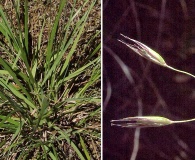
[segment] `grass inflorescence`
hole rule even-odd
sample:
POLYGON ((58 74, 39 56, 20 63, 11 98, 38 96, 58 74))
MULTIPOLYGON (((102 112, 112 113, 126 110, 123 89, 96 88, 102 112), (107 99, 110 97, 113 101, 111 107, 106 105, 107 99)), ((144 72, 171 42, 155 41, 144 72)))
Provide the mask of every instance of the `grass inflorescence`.
POLYGON ((173 67, 168 65, 160 54, 155 51, 144 44, 136 40, 130 38, 122 34, 121 34, 125 39, 126 40, 127 40, 134 43, 135 44, 130 44, 129 42, 125 42, 125 41, 119 39, 118 41, 119 41, 124 44, 135 52, 139 55, 154 63, 155 63, 164 67, 166 67, 177 72, 179 72, 190 76, 194 78, 195 78, 195 75, 192 74, 181 70, 179 70, 173 67))
MULTIPOLYGON (((195 118, 190 119, 186 120, 174 121, 168 119, 164 117, 156 116, 143 116, 139 117, 129 117, 117 120, 111 120, 111 125, 114 126, 124 127, 131 128, 142 127, 140 128, 147 127, 159 127, 167 125, 169 125, 177 123, 183 123, 195 121, 195 118)), ((128 47, 132 50, 139 55, 152 62, 161 66, 168 68, 177 72, 185 74, 195 78, 195 75, 192 74, 181 70, 179 70, 168 65, 167 64, 161 55, 155 51, 144 44, 136 40, 130 38, 122 34, 120 35, 126 40, 118 39, 118 41, 122 43, 128 47), (125 42, 125 40, 128 41, 130 42, 125 42)))

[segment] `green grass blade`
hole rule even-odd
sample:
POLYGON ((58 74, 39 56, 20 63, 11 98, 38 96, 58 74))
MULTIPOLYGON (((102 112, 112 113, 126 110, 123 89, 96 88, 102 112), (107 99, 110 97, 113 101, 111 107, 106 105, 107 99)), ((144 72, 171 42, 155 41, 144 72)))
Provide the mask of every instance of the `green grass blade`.
MULTIPOLYGON (((57 155, 54 155, 46 145, 43 145, 44 148, 47 153, 48 151, 48 153, 52 160, 58 160, 57 155)), ((55 148, 53 147, 52 147, 53 149, 55 148)))
POLYGON ((2 124, 6 122, 16 126, 17 128, 20 124, 19 119, 18 118, 14 118, 10 117, 16 112, 14 111, 10 112, 7 116, 0 115, 0 119, 2 119, 2 121, 0 123, 0 128, 2 124))
POLYGON ((58 86, 67 81, 70 80, 70 79, 75 77, 84 72, 85 72, 85 69, 90 66, 99 61, 100 59, 100 57, 98 57, 92 61, 91 62, 87 64, 82 67, 81 67, 77 70, 74 72, 70 74, 66 77, 63 79, 59 81, 58 86))
POLYGON ((87 159, 88 160, 90 160, 91 159, 87 149, 84 141, 82 137, 80 136, 82 135, 79 135, 80 141, 80 143, 82 147, 84 152, 87 159))
POLYGON ((13 78, 15 83, 19 86, 29 99, 30 101, 31 99, 31 103, 32 101, 31 97, 27 91, 23 86, 21 83, 12 69, 6 62, 7 61, 4 61, 0 56, 0 63, 9 73, 13 78))
POLYGON ((35 128, 34 129, 35 132, 38 127, 40 123, 43 119, 44 114, 47 112, 47 109, 49 105, 49 102, 47 98, 43 95, 42 96, 42 102, 41 109, 39 113, 38 118, 36 121, 37 121, 36 124, 35 128))
POLYGON ((72 146, 74 150, 77 154, 81 160, 85 160, 84 156, 82 154, 79 149, 75 144, 74 142, 70 140, 69 136, 64 133, 67 133, 61 130, 61 129, 56 126, 54 127, 63 138, 72 146))
POLYGON ((24 7, 25 13, 24 14, 25 18, 24 22, 25 36, 24 35, 25 41, 25 47, 27 55, 29 52, 29 42, 28 44, 29 39, 28 34, 29 34, 28 27, 28 0, 25 0, 24 4, 25 2, 24 7))
POLYGON ((60 3, 59 7, 60 6, 59 10, 57 14, 57 16, 55 20, 54 25, 53 25, 51 34, 49 40, 48 45, 46 58, 46 62, 48 66, 48 68, 49 68, 52 55, 52 50, 53 44, 57 30, 58 25, 61 15, 61 14, 66 3, 66 0, 61 0, 60 3))

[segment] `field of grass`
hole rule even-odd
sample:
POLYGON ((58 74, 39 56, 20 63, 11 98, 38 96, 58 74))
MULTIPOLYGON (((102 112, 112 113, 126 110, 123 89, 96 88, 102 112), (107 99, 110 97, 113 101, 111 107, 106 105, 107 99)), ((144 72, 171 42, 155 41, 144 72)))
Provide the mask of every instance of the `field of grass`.
POLYGON ((0 91, 0 159, 4 160, 45 159, 52 160, 69 159, 100 159, 101 141, 101 132, 100 119, 101 115, 100 98, 101 87, 100 80, 101 73, 100 52, 100 2, 95 0, 52 0, 38 1, 18 0, 14 1, 8 0, 2 0, 0 6, 0 91))

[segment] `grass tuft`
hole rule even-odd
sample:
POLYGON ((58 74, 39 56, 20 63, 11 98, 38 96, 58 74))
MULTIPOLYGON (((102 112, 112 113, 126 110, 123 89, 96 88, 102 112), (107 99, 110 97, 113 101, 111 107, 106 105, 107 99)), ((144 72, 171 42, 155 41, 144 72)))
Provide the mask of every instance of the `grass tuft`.
POLYGON ((69 1, 64 0, 45 3, 38 1, 4 1, 0 7, 0 51, 1 55, 0 60, 0 144, 0 159, 64 159, 100 159, 100 93, 100 16, 94 17, 100 10, 100 5, 96 0, 92 1, 79 1, 75 0, 69 1), (95 23, 90 22, 93 19, 95 23))

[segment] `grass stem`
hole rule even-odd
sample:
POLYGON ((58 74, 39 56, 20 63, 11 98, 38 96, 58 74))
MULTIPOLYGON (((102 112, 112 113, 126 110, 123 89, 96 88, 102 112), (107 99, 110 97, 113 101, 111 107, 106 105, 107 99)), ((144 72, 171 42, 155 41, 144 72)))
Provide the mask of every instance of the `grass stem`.
POLYGON ((183 123, 195 121, 195 118, 191 119, 185 120, 176 121, 173 121, 173 123, 183 123))
POLYGON ((189 73, 181 70, 176 69, 168 65, 166 67, 172 70, 185 74, 190 76, 194 78, 195 78, 195 75, 189 73))

